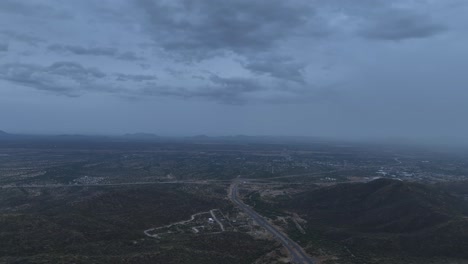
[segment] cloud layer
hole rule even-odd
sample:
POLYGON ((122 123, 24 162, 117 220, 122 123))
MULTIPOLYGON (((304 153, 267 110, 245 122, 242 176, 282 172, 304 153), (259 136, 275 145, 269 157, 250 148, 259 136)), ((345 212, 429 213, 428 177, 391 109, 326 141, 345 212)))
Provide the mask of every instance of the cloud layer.
POLYGON ((328 87, 336 87, 342 77, 329 74, 331 67, 338 67, 337 71, 346 70, 338 56, 330 56, 336 50, 328 49, 327 45, 338 46, 338 53, 342 50, 341 42, 349 41, 350 45, 366 45, 366 40, 397 41, 431 38, 449 30, 448 26, 428 12, 421 11, 420 7, 431 5, 424 1, 405 6, 399 0, 393 5, 383 1, 364 1, 351 5, 336 0, 323 3, 319 1, 243 0, 226 2, 211 0, 179 0, 175 1, 157 0, 117 1, 103 1, 98 3, 91 1, 65 6, 56 1, 37 1, 33 3, 7 0, 0 3, 0 10, 17 28, 0 28, 0 34, 6 42, 0 42, 0 52, 8 52, 11 62, 1 66, 0 79, 40 90, 75 96, 96 91, 105 91, 116 94, 133 92, 136 97, 150 94, 160 96, 179 96, 183 98, 203 98, 220 102, 279 101, 291 102, 292 98, 302 101, 307 97, 311 99, 328 87), (23 56, 22 62, 18 64, 17 56, 23 56), (17 43, 11 50, 8 42, 17 43))

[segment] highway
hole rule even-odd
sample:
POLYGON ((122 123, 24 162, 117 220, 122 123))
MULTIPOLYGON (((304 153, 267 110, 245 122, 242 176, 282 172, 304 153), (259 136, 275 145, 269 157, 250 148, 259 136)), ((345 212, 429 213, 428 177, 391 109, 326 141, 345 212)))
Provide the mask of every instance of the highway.
POLYGON ((241 209, 247 214, 256 222, 262 227, 266 229, 270 233, 287 249, 291 256, 293 263, 298 263, 313 264, 314 262, 304 251, 300 246, 284 234, 271 225, 268 221, 259 214, 252 209, 241 201, 238 197, 238 181, 234 181, 230 188, 230 199, 241 209))

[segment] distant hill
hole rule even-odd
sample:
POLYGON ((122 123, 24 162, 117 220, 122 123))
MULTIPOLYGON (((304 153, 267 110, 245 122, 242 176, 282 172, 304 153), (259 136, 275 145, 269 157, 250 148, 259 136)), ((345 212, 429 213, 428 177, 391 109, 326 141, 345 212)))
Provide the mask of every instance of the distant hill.
POLYGON ((9 135, 8 133, 2 130, 0 130, 0 136, 9 135))
POLYGON ((283 208, 297 213, 307 220, 310 228, 320 229, 328 237, 357 250, 380 251, 384 253, 400 251, 410 255, 428 257, 436 256, 468 258, 468 210, 467 203, 443 190, 426 185, 386 179, 380 179, 368 183, 344 184, 309 191, 295 196, 283 204, 283 208))
POLYGON ((437 186, 438 188, 442 188, 454 194, 463 198, 468 198, 468 180, 464 180, 460 181, 454 181, 438 183, 437 186))
POLYGON ((379 179, 368 183, 350 184, 343 184, 308 192, 294 198, 290 205, 307 214, 315 214, 319 212, 326 221, 337 226, 351 227, 367 231, 392 232, 408 232, 415 231, 441 223, 456 215, 465 214, 468 210, 462 201, 446 192, 425 185, 386 179, 379 179))

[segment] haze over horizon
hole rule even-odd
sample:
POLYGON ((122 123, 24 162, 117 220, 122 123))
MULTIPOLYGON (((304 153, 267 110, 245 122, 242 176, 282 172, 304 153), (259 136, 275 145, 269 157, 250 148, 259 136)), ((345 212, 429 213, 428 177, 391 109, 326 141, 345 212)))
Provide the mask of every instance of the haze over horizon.
POLYGON ((468 39, 467 22, 468 2, 463 0, 436 1, 432 0, 364 0, 351 3, 335 0, 322 1, 242 0, 224 2, 212 0, 181 0, 175 1, 153 0, 58 1, 54 0, 1 0, 0 6, 0 130, 12 133, 69 134, 118 134, 145 132, 161 135, 284 135, 341 138, 399 138, 468 144, 468 124, 465 120, 468 112, 467 67, 468 39))

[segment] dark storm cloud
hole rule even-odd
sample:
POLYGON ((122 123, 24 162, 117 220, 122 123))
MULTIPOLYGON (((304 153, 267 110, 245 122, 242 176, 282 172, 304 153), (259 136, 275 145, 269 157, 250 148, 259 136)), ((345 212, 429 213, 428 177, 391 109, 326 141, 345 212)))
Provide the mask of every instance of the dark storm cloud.
POLYGON ((404 12, 392 12, 391 15, 379 17, 377 17, 365 28, 360 31, 360 34, 365 37, 372 39, 391 40, 399 40, 415 38, 424 38, 434 36, 447 30, 447 26, 433 22, 429 17, 421 15, 404 12))
POLYGON ((228 51, 243 54, 247 52, 257 52, 267 50, 286 38, 300 34, 314 34, 315 30, 307 28, 308 22, 315 15, 312 6, 295 1, 268 0, 252 1, 248 0, 228 1, 216 1, 188 0, 167 2, 148 0, 139 0, 138 4, 146 14, 149 21, 147 25, 156 42, 161 42, 162 47, 166 50, 176 52, 183 56, 201 59, 212 56, 213 52, 228 51))

